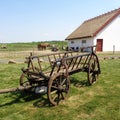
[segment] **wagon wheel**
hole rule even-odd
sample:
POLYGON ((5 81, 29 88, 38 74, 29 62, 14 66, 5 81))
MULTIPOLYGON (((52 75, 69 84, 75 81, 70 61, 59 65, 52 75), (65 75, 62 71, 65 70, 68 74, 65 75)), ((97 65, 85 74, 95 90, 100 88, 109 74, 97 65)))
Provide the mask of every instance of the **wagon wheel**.
MULTIPOLYGON (((22 75, 20 77, 20 85, 25 87, 26 86, 30 85, 31 84, 28 77, 30 76, 26 74, 28 73, 22 73, 22 75)), ((37 72, 39 72, 39 69, 35 67, 34 66, 34 70, 37 72)), ((32 68, 29 68, 29 70, 32 70, 32 68)))
POLYGON ((68 96, 70 85, 70 81, 68 75, 67 76, 64 74, 58 73, 52 77, 51 78, 49 81, 48 86, 48 98, 51 104, 54 105, 54 106, 60 104, 58 103, 62 101, 68 96))
MULTIPOLYGON (((26 87, 31 85, 30 81, 29 81, 28 77, 25 73, 21 73, 23 74, 20 76, 20 86, 26 87)), ((30 92, 34 92, 34 87, 30 88, 25 90, 25 91, 30 92)))
POLYGON ((88 74, 87 72, 88 76, 87 74, 88 78, 88 82, 90 86, 91 85, 96 82, 97 79, 99 74, 100 74, 99 64, 98 59, 97 57, 93 55, 90 60, 88 66, 88 74))
POLYGON ((24 86, 25 87, 29 85, 30 85, 30 83, 28 79, 26 74, 25 73, 21 73, 23 74, 20 76, 20 86, 24 86))

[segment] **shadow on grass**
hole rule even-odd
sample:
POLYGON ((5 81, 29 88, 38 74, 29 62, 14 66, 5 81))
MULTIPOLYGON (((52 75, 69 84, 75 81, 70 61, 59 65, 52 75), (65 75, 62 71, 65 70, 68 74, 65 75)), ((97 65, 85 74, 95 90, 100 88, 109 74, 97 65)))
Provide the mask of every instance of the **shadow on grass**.
MULTIPOLYGON (((50 104, 48 98, 47 100, 47 95, 44 95, 36 94, 32 92, 29 92, 25 91, 23 92, 19 92, 9 93, 3 96, 5 97, 3 98, 5 102, 0 103, 0 107, 9 106, 15 104, 23 103, 23 104, 27 102, 31 102, 31 105, 32 103, 34 107, 39 107, 37 108, 44 107, 51 107, 52 105, 50 104)), ((86 80, 79 80, 74 77, 72 77, 70 78, 71 84, 72 84, 76 87, 85 87, 89 86, 88 81, 86 80)))
POLYGON ((27 92, 25 91, 23 92, 19 92, 15 93, 17 92, 8 94, 7 93, 4 97, 4 99, 10 98, 8 99, 10 100, 5 100, 6 101, 10 101, 8 102, 4 102, 2 105, 0 102, 0 107, 9 106, 13 104, 17 104, 22 103, 31 102, 31 105, 33 100, 33 106, 38 107, 49 107, 50 105, 49 106, 49 101, 46 97, 45 99, 45 95, 36 94, 31 92, 27 92))
POLYGON ((77 87, 84 87, 89 86, 89 84, 87 80, 79 80, 74 77, 72 77, 70 78, 71 84, 72 84, 77 87))

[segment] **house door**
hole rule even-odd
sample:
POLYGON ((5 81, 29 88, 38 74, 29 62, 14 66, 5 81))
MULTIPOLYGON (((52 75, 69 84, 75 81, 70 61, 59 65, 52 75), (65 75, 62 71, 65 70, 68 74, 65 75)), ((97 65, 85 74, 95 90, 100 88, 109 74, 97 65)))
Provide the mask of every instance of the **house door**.
POLYGON ((96 51, 103 51, 103 39, 97 39, 97 46, 96 51))

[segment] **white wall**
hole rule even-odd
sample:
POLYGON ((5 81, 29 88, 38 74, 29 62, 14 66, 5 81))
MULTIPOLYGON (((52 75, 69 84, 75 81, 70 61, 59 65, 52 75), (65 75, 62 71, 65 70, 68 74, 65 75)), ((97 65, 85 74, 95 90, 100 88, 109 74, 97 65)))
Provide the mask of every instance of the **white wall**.
POLYGON ((97 37, 94 38, 95 42, 93 43, 96 44, 96 39, 103 39, 103 51, 113 51, 113 47, 115 44, 115 51, 120 51, 120 14, 116 19, 112 21, 109 25, 98 34, 97 37))
POLYGON ((80 39, 72 40, 68 40, 68 46, 69 48, 74 47, 76 50, 76 47, 80 47, 79 48, 88 46, 92 46, 93 44, 93 38, 83 38, 85 39, 80 39), (82 40, 86 40, 86 43, 84 44, 83 45, 82 40), (73 40, 74 43, 72 43, 73 40))

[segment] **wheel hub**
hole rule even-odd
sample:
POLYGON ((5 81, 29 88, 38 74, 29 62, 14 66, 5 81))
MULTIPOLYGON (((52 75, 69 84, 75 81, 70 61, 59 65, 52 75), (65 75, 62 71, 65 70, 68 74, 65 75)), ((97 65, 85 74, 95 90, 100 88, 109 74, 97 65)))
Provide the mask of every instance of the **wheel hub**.
POLYGON ((58 88, 59 92, 62 92, 63 90, 63 89, 62 85, 59 85, 58 88))

